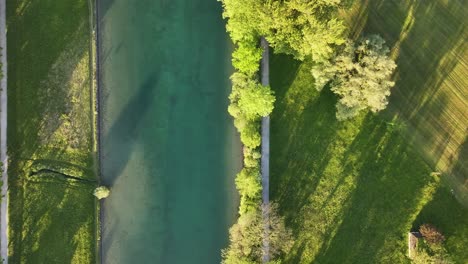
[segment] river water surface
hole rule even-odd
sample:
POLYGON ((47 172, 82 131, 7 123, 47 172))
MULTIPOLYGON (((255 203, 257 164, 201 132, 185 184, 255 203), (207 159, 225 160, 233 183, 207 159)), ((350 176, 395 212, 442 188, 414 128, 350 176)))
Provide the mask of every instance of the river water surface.
POLYGON ((234 176, 241 167, 241 148, 231 120, 226 111, 228 102, 231 45, 225 32, 220 3, 215 0, 100 0, 98 5, 100 66, 101 112, 101 167, 103 183, 112 186, 111 196, 104 201, 102 215, 102 263, 151 263, 174 264, 198 263, 207 264, 220 262, 220 250, 226 246, 228 241, 228 229, 235 221, 238 202, 234 185, 234 176))

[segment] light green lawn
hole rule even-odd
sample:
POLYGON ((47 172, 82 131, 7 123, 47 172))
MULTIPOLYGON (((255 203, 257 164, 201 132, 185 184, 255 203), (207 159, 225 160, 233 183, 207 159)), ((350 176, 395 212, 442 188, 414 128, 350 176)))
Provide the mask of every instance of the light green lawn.
POLYGON ((89 47, 90 49, 89 12, 87 0, 7 0, 8 46, 8 97, 9 175, 10 187, 9 194, 10 232, 9 263, 94 263, 96 244, 96 203, 92 194, 96 179, 93 148, 92 115, 89 47), (65 180, 59 173, 81 178, 88 181, 65 180), (33 176, 32 174, 43 169, 53 170, 57 173, 43 172, 33 176))

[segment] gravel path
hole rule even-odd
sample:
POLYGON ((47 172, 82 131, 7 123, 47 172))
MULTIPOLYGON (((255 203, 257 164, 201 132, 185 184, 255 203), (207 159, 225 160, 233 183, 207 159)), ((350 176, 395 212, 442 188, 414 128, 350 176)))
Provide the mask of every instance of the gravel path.
POLYGON ((0 82, 0 155, 0 159, 3 164, 2 180, 3 184, 1 189, 2 201, 1 199, 0 242, 0 250, 2 259, 4 264, 8 264, 8 198, 7 194, 8 188, 7 165, 8 158, 7 157, 7 104, 7 75, 6 32, 6 19, 5 0, 0 0, 0 38, 1 58, 3 77, 0 82))
MULTIPOLYGON (((269 167, 270 145, 270 117, 268 116, 263 118, 262 117, 261 146, 261 164, 262 186, 262 200, 264 205, 269 204, 269 167)), ((261 81, 263 86, 269 86, 269 46, 267 41, 262 36, 261 41, 261 45, 263 49, 263 52, 261 64, 261 81)), ((269 227, 265 225, 265 236, 263 240, 264 253, 263 254, 263 263, 267 263, 270 259, 269 252, 269 243, 268 239, 269 227)), ((267 213, 262 216, 268 218, 267 213)))

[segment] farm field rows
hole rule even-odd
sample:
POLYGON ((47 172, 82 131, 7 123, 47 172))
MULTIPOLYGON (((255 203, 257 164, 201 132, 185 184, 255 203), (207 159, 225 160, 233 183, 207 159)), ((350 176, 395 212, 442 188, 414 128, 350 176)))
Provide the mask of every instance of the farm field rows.
POLYGON ((93 150, 90 55, 89 6, 86 0, 71 1, 33 0, 27 1, 7 0, 8 45, 8 94, 9 176, 9 263, 91 263, 95 261, 96 237, 95 199, 92 192, 96 185, 95 154, 93 150))

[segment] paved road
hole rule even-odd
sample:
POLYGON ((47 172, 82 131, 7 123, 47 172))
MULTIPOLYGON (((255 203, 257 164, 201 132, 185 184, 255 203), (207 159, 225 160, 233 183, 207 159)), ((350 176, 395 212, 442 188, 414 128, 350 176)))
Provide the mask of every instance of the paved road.
POLYGON ((7 75, 6 32, 6 19, 5 0, 0 0, 0 38, 1 58, 3 77, 0 82, 1 91, 0 92, 0 159, 3 164, 2 180, 3 184, 1 190, 2 199, 1 201, 0 218, 1 216, 0 225, 0 250, 2 259, 4 264, 8 264, 8 213, 7 192, 8 188, 7 165, 8 158, 7 157, 7 138, 6 140, 7 132, 7 75))
MULTIPOLYGON (((261 145, 261 155, 262 153, 261 162, 262 188, 262 200, 264 205, 269 205, 269 167, 270 145, 270 117, 268 116, 263 118, 262 119, 262 127, 261 136, 262 140, 261 145)), ((269 86, 269 46, 267 41, 262 37, 261 40, 261 45, 263 49, 262 61, 261 62, 261 81, 263 86, 269 86)), ((269 227, 265 225, 265 236, 263 240, 264 253, 262 259, 265 264, 270 260, 269 253, 269 243, 268 239, 269 227)), ((268 215, 264 214, 264 217, 268 217, 268 215)))

